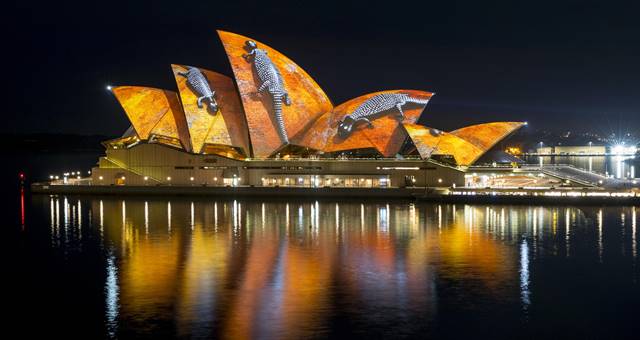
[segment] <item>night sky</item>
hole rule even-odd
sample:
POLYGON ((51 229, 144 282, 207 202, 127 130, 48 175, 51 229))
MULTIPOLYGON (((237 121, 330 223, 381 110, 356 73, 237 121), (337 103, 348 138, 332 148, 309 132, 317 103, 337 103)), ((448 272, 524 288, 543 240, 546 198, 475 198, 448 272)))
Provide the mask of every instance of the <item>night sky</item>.
POLYGON ((583 130, 601 133, 637 131, 640 126, 640 5, 618 5, 610 1, 504 1, 421 1, 413 3, 367 1, 356 4, 324 2, 248 1, 156 1, 151 2, 121 3, 115 1, 47 2, 24 1, 19 4, 3 5, 2 22, 5 42, 2 54, 9 75, 5 80, 3 116, 7 123, 0 125, 0 133, 33 133, 38 132, 119 135, 128 127, 128 121, 113 96, 104 89, 108 85, 142 85, 176 90, 170 63, 193 65, 233 75, 215 30, 222 29, 252 37, 284 53, 313 76, 336 105, 351 98, 374 91, 403 88, 433 91, 436 95, 426 109, 421 122, 433 127, 451 129, 469 124, 497 120, 527 120, 534 129, 583 130))

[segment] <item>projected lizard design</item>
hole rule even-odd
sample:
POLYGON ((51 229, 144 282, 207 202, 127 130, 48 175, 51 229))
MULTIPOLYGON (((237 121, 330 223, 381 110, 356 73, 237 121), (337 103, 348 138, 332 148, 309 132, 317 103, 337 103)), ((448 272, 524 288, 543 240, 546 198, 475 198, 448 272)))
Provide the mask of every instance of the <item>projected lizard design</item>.
POLYGON ((273 112, 277 125, 277 129, 283 143, 289 143, 282 115, 282 102, 286 105, 291 105, 291 101, 288 93, 285 88, 284 82, 281 74, 267 54, 265 50, 258 48, 254 41, 248 40, 245 44, 250 53, 244 54, 243 58, 248 61, 253 60, 253 66, 256 72, 260 82, 258 89, 260 93, 267 91, 272 98, 273 112))
POLYGON ((192 67, 188 67, 188 72, 179 72, 178 74, 185 77, 188 85, 194 93, 198 96, 197 101, 197 105, 200 109, 203 107, 202 103, 205 98, 208 102, 208 106, 211 112, 215 114, 218 110, 218 105, 214 97, 216 92, 212 90, 206 77, 198 68, 192 67))
POLYGON ((404 119, 404 113, 401 107, 407 103, 427 104, 429 99, 413 98, 406 94, 398 93, 382 93, 374 96, 366 100, 351 113, 342 118, 338 125, 338 135, 343 138, 349 137, 355 125, 359 122, 365 122, 371 127, 374 127, 370 120, 378 117, 395 107, 399 110, 399 119, 404 119))

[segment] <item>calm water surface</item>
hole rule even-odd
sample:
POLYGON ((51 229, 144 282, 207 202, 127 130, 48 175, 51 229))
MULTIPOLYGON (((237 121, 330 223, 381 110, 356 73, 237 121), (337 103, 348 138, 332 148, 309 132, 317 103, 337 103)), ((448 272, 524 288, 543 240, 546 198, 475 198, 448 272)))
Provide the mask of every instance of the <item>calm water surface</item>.
MULTIPOLYGON (((5 326, 23 337, 45 334, 49 337, 118 338, 310 338, 338 337, 533 338, 639 338, 640 278, 637 223, 640 207, 590 207, 443 205, 396 201, 257 200, 217 198, 30 196, 28 191, 22 196, 14 180, 1 182, 2 237, 5 326)), ((4 178, 14 178, 18 170, 26 170, 30 179, 56 170, 88 170, 98 155, 17 155, 1 170, 4 178)))
POLYGON ((60 334, 88 333, 100 337, 138 337, 309 338, 352 336, 452 337, 475 336, 523 337, 560 335, 576 337, 637 336, 640 301, 637 218, 639 207, 567 207, 416 204, 412 202, 255 201, 218 199, 34 196, 25 198, 25 224, 19 226, 17 251, 25 293, 22 314, 26 320, 49 323, 52 332, 60 334))

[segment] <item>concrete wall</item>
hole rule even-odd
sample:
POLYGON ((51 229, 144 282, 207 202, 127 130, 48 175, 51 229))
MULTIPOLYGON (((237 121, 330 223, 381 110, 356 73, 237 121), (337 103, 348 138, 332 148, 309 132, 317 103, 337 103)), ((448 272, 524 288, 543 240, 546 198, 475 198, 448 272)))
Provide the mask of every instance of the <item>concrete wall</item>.
MULTIPOLYGON (((326 178, 355 179, 365 178, 370 179, 388 178, 392 187, 404 187, 408 184, 418 186, 436 186, 449 187, 453 185, 460 186, 464 185, 464 174, 461 170, 419 159, 404 160, 386 159, 313 159, 271 160, 235 160, 212 155, 191 154, 162 145, 145 143, 126 149, 106 149, 106 156, 100 159, 99 166, 92 169, 92 178, 94 185, 194 185, 221 186, 233 183, 234 173, 239 185, 263 186, 263 179, 272 178, 305 178, 304 185, 312 185, 306 179, 317 175, 323 185, 326 178)), ((298 184, 293 180, 290 185, 298 184)))

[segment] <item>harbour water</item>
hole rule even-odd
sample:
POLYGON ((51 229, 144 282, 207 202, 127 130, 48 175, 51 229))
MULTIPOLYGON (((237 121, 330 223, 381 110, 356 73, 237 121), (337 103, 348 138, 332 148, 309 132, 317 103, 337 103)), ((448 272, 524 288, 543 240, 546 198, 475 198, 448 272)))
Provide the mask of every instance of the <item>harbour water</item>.
POLYGON ((437 204, 392 200, 315 200, 312 196, 294 200, 260 200, 220 198, 33 195, 7 184, 4 197, 3 257, 10 328, 25 337, 45 333, 48 337, 123 338, 207 337, 220 338, 316 338, 335 337, 538 338, 542 337, 637 338, 640 329, 636 314, 640 307, 638 207, 598 207, 437 204))
POLYGON ((33 196, 26 202, 25 223, 19 230, 18 262, 23 300, 21 316, 57 325, 52 334, 90 334, 101 337, 136 337, 311 338, 354 336, 453 337, 474 336, 517 337, 522 334, 537 336, 634 336, 639 329, 635 320, 640 301, 638 258, 638 207, 586 207, 499 206, 419 204, 411 202, 258 201, 175 198, 145 198, 33 196))

